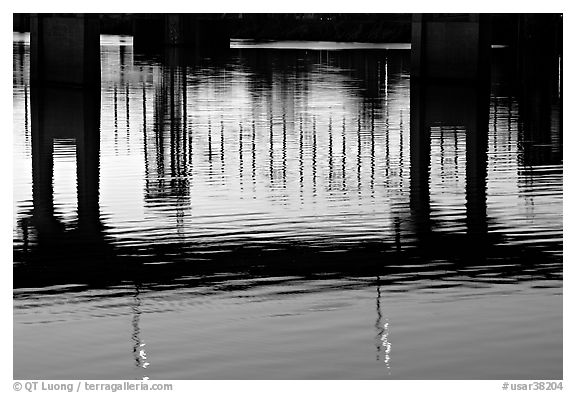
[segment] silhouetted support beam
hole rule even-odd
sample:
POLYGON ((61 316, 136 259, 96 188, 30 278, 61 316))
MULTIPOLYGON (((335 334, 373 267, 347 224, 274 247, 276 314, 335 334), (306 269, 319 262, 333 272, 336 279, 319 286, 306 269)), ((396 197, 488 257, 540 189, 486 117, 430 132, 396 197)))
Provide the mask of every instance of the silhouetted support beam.
POLYGON ((99 208, 99 160, 100 138, 99 124, 100 114, 100 89, 86 89, 43 87, 36 87, 31 90, 32 118, 32 156, 34 223, 39 233, 39 238, 55 239, 62 238, 64 228, 54 215, 53 196, 53 168, 54 154, 53 147, 55 139, 74 139, 76 147, 78 217, 78 228, 82 241, 90 241, 92 234, 100 231, 99 208))
POLYGON ((490 49, 488 16, 477 14, 414 14, 412 23, 411 76, 417 78, 430 79, 467 79, 471 80, 485 78, 489 65, 489 55, 490 49))
POLYGON ((31 55, 31 83, 35 85, 45 85, 100 86, 100 55, 99 24, 98 15, 70 14, 32 14, 31 21, 31 55))

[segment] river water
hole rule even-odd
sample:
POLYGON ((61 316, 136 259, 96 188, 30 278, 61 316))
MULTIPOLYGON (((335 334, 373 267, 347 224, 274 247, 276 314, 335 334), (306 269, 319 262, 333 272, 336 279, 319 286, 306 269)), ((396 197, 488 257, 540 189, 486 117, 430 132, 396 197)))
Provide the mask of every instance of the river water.
POLYGON ((101 36, 102 81, 100 92, 30 88, 29 35, 13 34, 13 119, 14 379, 426 379, 562 379, 562 200, 563 180, 561 102, 558 96, 558 74, 518 89, 506 47, 493 49, 491 86, 410 86, 410 52, 405 46, 349 45, 322 43, 257 45, 236 41, 227 55, 191 54, 176 50, 159 55, 134 53, 130 36, 101 36))

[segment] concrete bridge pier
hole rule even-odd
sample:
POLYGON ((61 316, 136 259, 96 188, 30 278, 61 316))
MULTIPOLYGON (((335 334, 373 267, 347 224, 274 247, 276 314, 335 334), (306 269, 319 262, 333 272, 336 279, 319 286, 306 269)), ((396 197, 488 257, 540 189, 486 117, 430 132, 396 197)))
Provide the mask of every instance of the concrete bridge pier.
POLYGON ((414 14, 412 22, 411 77, 421 79, 440 79, 471 80, 484 79, 489 73, 490 33, 489 16, 481 14, 414 14))
POLYGON ((100 87, 100 41, 98 16, 89 14, 32 14, 30 39, 31 63, 30 76, 32 85, 55 85, 84 87, 89 86, 100 87))

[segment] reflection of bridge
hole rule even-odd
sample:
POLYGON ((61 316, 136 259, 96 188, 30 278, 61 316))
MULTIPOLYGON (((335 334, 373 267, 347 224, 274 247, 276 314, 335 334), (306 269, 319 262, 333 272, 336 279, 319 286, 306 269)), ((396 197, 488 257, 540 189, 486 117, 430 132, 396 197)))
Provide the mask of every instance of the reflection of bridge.
MULTIPOLYGON (((488 14, 414 14, 412 22, 412 76, 423 79, 436 78, 475 80, 484 78, 489 64, 492 25, 488 14)), ((33 14, 31 21, 31 80, 37 83, 64 83, 80 85, 97 84, 99 80, 99 21, 97 15, 57 14, 33 14)), ((189 50, 200 50, 221 51, 229 48, 229 35, 223 15, 172 14, 134 15, 133 44, 137 51, 167 47, 185 46, 189 50)), ((513 46, 517 54, 517 70, 521 73, 544 67, 539 60, 554 55, 558 56, 561 52, 561 16, 554 14, 521 14, 512 19, 516 21, 518 33, 513 46)))
MULTIPOLYGON (((184 257, 195 255, 197 245, 191 243, 158 245, 150 244, 147 249, 110 246, 99 221, 99 155, 100 137, 98 129, 100 106, 98 88, 71 89, 38 87, 32 89, 32 140, 34 205, 33 223, 38 233, 38 247, 26 254, 17 256, 19 260, 48 262, 55 266, 45 274, 28 274, 42 266, 33 263, 18 265, 15 269, 15 287, 28 285, 33 281, 45 285, 85 276, 88 270, 96 273, 89 279, 101 286, 140 275, 145 280, 159 280, 200 271, 255 269, 249 261, 276 260, 275 266, 257 267, 267 275, 289 270, 303 275, 332 271, 342 274, 386 274, 397 270, 382 265, 382 255, 392 255, 395 262, 422 258, 415 250, 403 250, 401 232, 413 232, 425 256, 464 258, 473 246, 482 251, 478 258, 489 256, 503 239, 489 236, 486 211, 486 157, 489 90, 484 83, 448 84, 440 78, 433 83, 425 76, 411 82, 410 179, 411 220, 416 226, 399 231, 394 242, 365 245, 343 253, 340 258, 327 257, 323 250, 310 250, 295 244, 285 246, 281 252, 264 252, 238 249, 230 259, 229 249, 213 256, 212 263, 198 264, 175 263, 148 269, 141 268, 143 262, 156 262, 168 255, 182 253, 184 257), (439 234, 430 215, 430 132, 437 124, 463 127, 466 132, 466 234, 439 234), (54 216, 52 202, 52 141, 56 138, 73 138, 77 142, 78 228, 70 231, 62 227, 54 216), (368 263, 348 266, 348 254, 370 256, 368 263), (73 260, 82 258, 82 267, 66 264, 66 258, 73 260)), ((185 175, 189 139, 186 133, 187 81, 179 63, 165 67, 154 103, 156 119, 153 123, 155 137, 146 152, 154 152, 162 157, 147 157, 148 170, 185 175)), ((538 62, 526 61, 522 78, 530 78, 539 82, 526 85, 523 94, 524 108, 536 107, 542 115, 532 121, 529 114, 527 132, 537 133, 540 128, 531 124, 549 124, 549 106, 541 100, 554 83, 549 77, 553 55, 542 60, 540 52, 526 53, 538 62)), ((149 185, 147 196, 153 198, 166 196, 166 192, 176 192, 176 196, 185 196, 189 189, 177 181, 176 185, 149 185)), ((298 119, 284 119, 281 128, 284 148, 286 144, 286 123, 298 124, 298 119)), ((522 261, 534 264, 543 255, 536 253, 522 261)), ((90 68, 75 76, 80 83, 89 76, 90 68)), ((479 67, 476 72, 481 82, 487 69, 479 67)), ((220 135, 220 124, 214 121, 214 138, 220 135)), ((516 270, 503 268, 502 275, 514 274, 516 270)), ((367 90, 368 96, 377 95, 377 91, 367 90)), ((512 258, 519 253, 511 249, 509 253, 512 258)), ((433 26, 424 29, 434 35, 433 26)), ((270 155, 272 167, 277 156, 270 155)), ((464 23, 482 23, 475 19, 464 23)), ((365 78, 374 78, 372 70, 365 78)), ((334 128, 339 119, 334 119, 334 128)), ((238 153, 243 151, 241 144, 238 153)), ((249 144, 253 139, 243 142, 249 144)))
POLYGON ((91 89, 33 88, 31 93, 32 121, 32 161, 33 183, 33 205, 32 224, 36 228, 38 236, 37 242, 41 251, 50 253, 63 247, 77 247, 87 251, 103 247, 105 242, 100 221, 99 195, 100 113, 100 91, 91 89), (77 218, 72 229, 66 227, 55 214, 53 196, 53 171, 54 149, 58 140, 73 140, 76 152, 77 218))
MULTIPOLYGON (((305 276, 323 272, 345 275, 385 275, 403 272, 402 268, 387 265, 423 263, 413 271, 426 272, 429 258, 449 259, 454 271, 465 270, 471 264, 484 265, 487 271, 504 276, 513 276, 527 266, 533 265, 538 274, 553 278, 546 269, 539 270, 539 263, 551 259, 538 251, 507 245, 505 237, 488 233, 489 221, 486 212, 486 134, 479 131, 487 128, 488 112, 487 90, 476 87, 413 84, 411 91, 412 102, 411 119, 411 210, 399 214, 409 214, 406 227, 395 226, 396 233, 384 241, 358 245, 349 249, 344 248, 337 256, 322 249, 310 249, 301 244, 279 243, 280 252, 246 248, 229 249, 196 244, 188 239, 178 242, 132 246, 107 242, 106 233, 99 223, 98 190, 98 153, 78 154, 78 160, 91 161, 77 166, 93 168, 88 171, 77 171, 78 183, 91 184, 93 203, 83 203, 89 213, 79 213, 92 231, 83 233, 89 237, 76 236, 75 232, 43 225, 34 228, 38 236, 38 243, 25 252, 15 251, 16 260, 26 262, 15 266, 15 287, 49 285, 65 281, 83 282, 87 280, 94 285, 108 285, 125 280, 137 280, 158 282, 185 275, 224 271, 239 274, 247 270, 273 275, 289 272, 305 276), (429 129, 438 126, 462 126, 471 137, 466 139, 466 171, 467 233, 441 233, 431 215, 430 198, 430 183, 433 179, 428 168, 430 161, 429 129), (490 255, 500 257, 509 255, 512 267, 490 266, 490 255), (210 261, 189 263, 191 259, 204 258, 206 251, 218 251, 211 255, 210 261), (168 260, 173 263, 161 265, 152 264, 168 260), (179 255, 183 261, 172 261, 174 255, 179 255), (62 241, 53 244, 50 239, 57 237, 62 241), (360 261, 350 266, 350 257, 360 261), (476 252, 470 257, 472 246, 476 252), (262 263, 274 260, 273 264, 262 263)), ((99 147, 98 119, 99 107, 88 92, 76 89, 36 89, 32 91, 35 109, 43 116, 33 115, 32 140, 34 147, 55 134, 39 119, 51 119, 57 126, 60 135, 80 141, 89 139, 99 147), (66 124, 62 109, 72 101, 79 106, 77 113, 84 120, 66 124)), ((162 123, 164 128, 152 129, 147 135, 164 145, 166 156, 157 156, 159 145, 148 145, 146 160, 157 167, 164 164, 164 173, 152 173, 151 178, 178 176, 180 167, 186 167, 187 153, 179 143, 188 140, 185 127, 179 116, 183 116, 186 89, 181 89, 184 79, 171 73, 168 66, 162 77, 163 81, 154 101, 156 123, 162 123), (170 84, 170 80, 179 81, 180 87, 170 84)), ((52 194, 50 166, 33 165, 35 200, 34 212, 46 217, 52 194)), ((190 192, 186 184, 168 183, 161 185, 150 185, 146 190, 148 198, 163 198, 190 192)), ((32 149, 34 163, 39 156, 48 162, 52 153, 45 142, 43 151, 32 149)), ((281 123, 274 132, 279 135, 284 127, 281 123)), ((287 136, 298 138, 299 129, 287 136)), ((219 138, 220 131, 216 126, 214 138, 219 138)), ((356 161, 353 155, 348 161, 356 161)))

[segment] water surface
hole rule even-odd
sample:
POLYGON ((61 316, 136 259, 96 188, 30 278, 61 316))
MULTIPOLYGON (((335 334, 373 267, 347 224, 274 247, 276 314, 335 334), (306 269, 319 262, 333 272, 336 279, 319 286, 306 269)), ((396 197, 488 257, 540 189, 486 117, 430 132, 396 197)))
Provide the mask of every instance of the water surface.
POLYGON ((562 379, 562 155, 561 102, 553 87, 558 75, 547 76, 521 91, 514 86, 507 48, 494 49, 491 86, 411 86, 409 50, 395 48, 340 47, 336 44, 310 43, 236 46, 226 55, 188 53, 174 50, 158 55, 134 53, 129 36, 101 36, 102 85, 98 93, 29 87, 29 36, 15 34, 13 59, 14 159, 14 379, 27 379, 419 379, 562 379))

